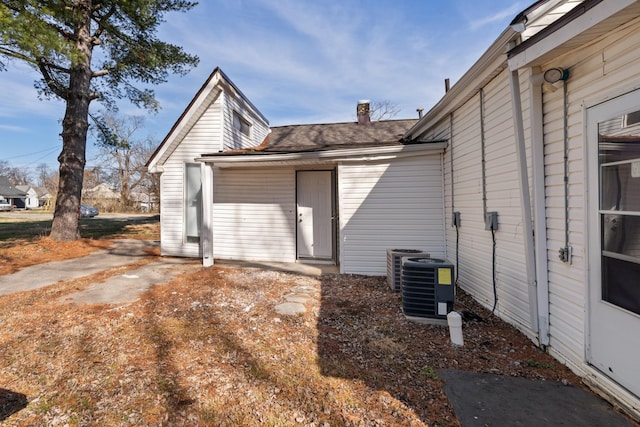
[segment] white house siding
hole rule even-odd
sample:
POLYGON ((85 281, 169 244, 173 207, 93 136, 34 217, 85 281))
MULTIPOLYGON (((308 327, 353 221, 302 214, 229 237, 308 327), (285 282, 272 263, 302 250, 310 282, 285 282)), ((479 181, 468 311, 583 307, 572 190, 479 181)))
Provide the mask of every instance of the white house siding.
POLYGON ((482 129, 484 129, 485 163, 486 210, 498 212, 499 228, 496 232, 496 280, 498 301, 495 312, 532 337, 536 334, 531 327, 523 241, 522 217, 518 175, 518 166, 515 150, 511 100, 508 76, 506 69, 482 88, 482 113, 480 91, 453 112, 453 118, 448 117, 432 127, 425 137, 447 136, 449 141, 444 160, 444 197, 446 209, 447 255, 450 260, 458 263, 458 284, 487 307, 492 309, 494 302, 493 281, 492 232, 485 230, 483 203, 482 129), (460 212, 461 224, 457 231, 451 223, 453 211, 460 212))
POLYGON ((160 181, 161 189, 161 251, 163 255, 174 256, 201 257, 200 245, 196 243, 184 243, 184 187, 185 163, 193 163, 195 158, 204 153, 217 152, 221 146, 221 102, 219 96, 216 101, 206 109, 182 141, 166 160, 160 181))
POLYGON ((587 236, 586 213, 585 162, 584 107, 617 96, 640 86, 640 19, 636 20, 630 24, 608 34, 606 38, 586 48, 556 59, 545 68, 561 66, 570 70, 571 75, 567 83, 569 102, 569 243, 573 249, 572 265, 562 263, 558 258, 558 251, 564 244, 563 124, 562 99, 562 87, 555 91, 547 90, 543 93, 545 134, 545 169, 549 282, 551 351, 556 355, 567 360, 573 367, 579 367, 584 363, 587 314, 585 308, 587 297, 587 269, 586 254, 587 236))
POLYGON ((417 249, 427 251, 434 257, 445 257, 442 179, 442 156, 438 154, 390 161, 367 163, 345 163, 338 166, 341 272, 353 274, 386 275, 386 248, 417 249))
POLYGON ((497 312, 508 319, 526 333, 532 334, 527 281, 525 264, 522 208, 517 157, 514 136, 511 95, 507 69, 490 82, 484 89, 484 115, 487 200, 487 211, 498 211, 499 228, 496 234, 496 275, 498 299, 497 312))
POLYGON ((27 195, 25 199, 25 208, 28 209, 35 209, 39 207, 39 201, 37 193, 34 189, 30 187, 27 192, 27 195))
MULTIPOLYGON (((493 304, 492 279, 491 233, 484 230, 482 191, 482 166, 480 152, 481 147, 480 98, 477 94, 453 113, 453 132, 450 151, 453 155, 453 174, 447 172, 446 176, 449 180, 453 175, 453 194, 455 211, 460 212, 461 225, 458 231, 458 282, 461 287, 472 294, 487 307, 493 304)), ((455 233, 448 233, 448 252, 452 257, 456 250, 456 240, 455 233)), ((449 194, 452 190, 450 181, 445 183, 445 193, 449 194)), ((445 163, 445 170, 451 170, 451 160, 445 163)))
POLYGON ((224 131, 223 150, 230 150, 257 146, 261 144, 269 132, 269 128, 267 124, 252 111, 251 107, 239 99, 223 93, 221 98, 225 104, 223 121, 224 125, 224 131), (234 111, 251 124, 249 136, 243 134, 233 126, 233 115, 234 111))
POLYGON ((296 259, 295 168, 225 169, 214 168, 213 220, 214 258, 221 259, 237 259, 255 261, 294 262, 296 259))

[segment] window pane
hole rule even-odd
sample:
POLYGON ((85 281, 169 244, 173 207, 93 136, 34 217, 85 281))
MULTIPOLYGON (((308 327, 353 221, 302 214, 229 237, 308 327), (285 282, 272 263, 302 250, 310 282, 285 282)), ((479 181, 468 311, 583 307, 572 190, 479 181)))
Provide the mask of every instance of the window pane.
POLYGON ((247 121, 243 118, 238 113, 234 111, 233 114, 233 128, 239 131, 243 134, 249 136, 250 132, 250 125, 248 121, 247 121))
POLYGON ((602 299, 634 313, 640 314, 640 280, 640 264, 608 257, 603 257, 603 276, 602 299))
MULTIPOLYGON (((636 216, 608 214, 602 215, 602 249, 605 251, 619 254, 636 258, 640 264, 640 217, 636 216)), ((640 276, 637 280, 640 281, 640 276)))
POLYGON ((185 233, 187 242, 198 243, 200 239, 201 217, 201 203, 202 205, 200 164, 186 164, 185 205, 185 233))
POLYGON ((601 194, 600 209, 633 212, 640 212, 640 159, 621 164, 609 165, 601 167, 601 194))

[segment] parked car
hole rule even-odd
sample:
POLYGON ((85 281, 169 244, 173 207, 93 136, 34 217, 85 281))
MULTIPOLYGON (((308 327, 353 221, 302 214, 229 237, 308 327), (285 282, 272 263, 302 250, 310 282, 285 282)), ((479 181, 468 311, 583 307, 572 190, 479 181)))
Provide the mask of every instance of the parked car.
POLYGON ((80 217, 85 218, 91 218, 97 216, 99 213, 98 209, 89 205, 81 204, 80 207, 80 217))
POLYGON ((13 206, 5 200, 0 200, 0 211, 11 211, 13 208, 13 206))

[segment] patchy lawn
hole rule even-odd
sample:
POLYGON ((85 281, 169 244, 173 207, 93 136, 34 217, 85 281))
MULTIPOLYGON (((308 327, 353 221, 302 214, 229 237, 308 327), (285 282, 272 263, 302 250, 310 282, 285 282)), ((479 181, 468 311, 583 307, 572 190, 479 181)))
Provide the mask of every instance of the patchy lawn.
POLYGON ((29 221, 26 215, 24 220, 8 222, 6 219, 0 222, 0 275, 12 273, 27 266, 49 262, 77 258, 88 254, 94 251, 107 248, 113 244, 111 240, 124 238, 135 239, 159 239, 159 221, 157 217, 141 217, 134 219, 80 219, 80 225, 81 239, 71 242, 55 242, 48 237, 51 226, 51 220, 45 221, 29 221))
MULTIPOLYGON (((579 386, 579 379, 549 356, 536 349, 529 340, 460 293, 463 308, 485 319, 478 322, 466 321, 464 326, 465 348, 451 347, 447 328, 411 323, 402 316, 400 294, 391 291, 383 278, 343 275, 326 275, 318 278, 266 270, 219 267, 209 269, 199 268, 166 284, 155 286, 137 302, 119 306, 70 304, 65 297, 110 273, 58 284, 39 290, 0 297, 0 421, 9 426, 175 426, 459 426, 438 377, 438 368, 453 368, 567 382, 579 386), (315 296, 304 314, 285 317, 274 310, 295 287, 311 287, 315 296)), ((36 238, 30 251, 59 251, 55 244, 36 238)), ((16 261, 20 245, 3 247, 3 256, 16 261)))

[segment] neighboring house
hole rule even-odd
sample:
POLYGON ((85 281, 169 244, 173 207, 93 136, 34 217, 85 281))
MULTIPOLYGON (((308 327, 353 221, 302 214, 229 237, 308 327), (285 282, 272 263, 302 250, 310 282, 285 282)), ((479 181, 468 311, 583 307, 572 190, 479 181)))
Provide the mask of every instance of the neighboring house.
POLYGON ((26 193, 18 189, 10 183, 9 179, 4 176, 0 176, 0 196, 6 200, 12 205, 17 206, 24 203, 24 198, 26 197, 26 193))
POLYGON ((640 1, 539 1, 515 18, 512 24, 429 112, 404 137, 416 141, 446 138, 449 142, 444 159, 445 216, 447 220, 446 252, 450 260, 457 262, 460 286, 501 317, 509 321, 633 416, 640 418, 640 371, 637 362, 640 351, 640 134, 640 1), (497 231, 487 231, 486 216, 497 211, 497 231), (457 226, 452 225, 455 212, 460 213, 457 226))
POLYGON ((29 185, 17 185, 16 189, 25 193, 25 198, 21 199, 16 203, 16 207, 20 208, 29 209, 35 209, 40 206, 39 201, 38 194, 35 188, 29 185))
POLYGON ((150 212, 158 210, 158 199, 155 194, 151 194, 139 192, 132 192, 131 195, 131 200, 135 208, 143 212, 150 212))
POLYGON ((90 189, 83 190, 83 199, 92 200, 119 200, 121 195, 106 183, 101 183, 90 189))
POLYGON ((82 190, 82 203, 95 207, 101 212, 110 212, 118 209, 120 201, 120 193, 116 191, 106 183, 101 183, 92 188, 82 190))
POLYGON ((39 202, 39 206, 43 207, 44 209, 48 209, 52 207, 54 196, 44 187, 36 187, 35 189, 38 196, 39 202))

